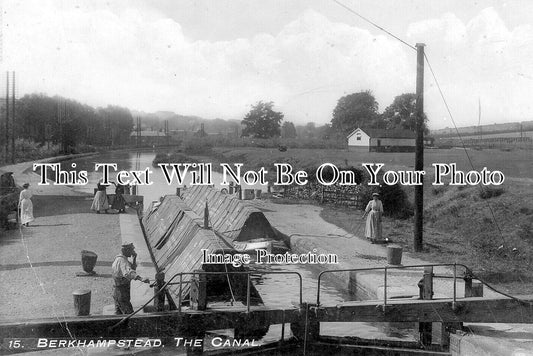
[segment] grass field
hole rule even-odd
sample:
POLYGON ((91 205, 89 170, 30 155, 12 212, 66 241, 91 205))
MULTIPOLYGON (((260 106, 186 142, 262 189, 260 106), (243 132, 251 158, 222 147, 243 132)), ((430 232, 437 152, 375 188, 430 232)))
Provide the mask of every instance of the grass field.
MULTIPOLYGON (((386 170, 413 169, 415 160, 414 153, 353 152, 346 150, 324 149, 290 149, 285 152, 281 152, 277 149, 257 148, 215 148, 214 152, 217 159, 227 162, 240 162, 251 168, 264 167, 268 169, 275 163, 287 162, 291 164, 294 169, 303 169, 309 167, 315 167, 323 163, 329 162, 341 167, 353 166, 357 167, 364 163, 383 163, 386 170)), ((424 153, 424 170, 429 173, 433 170, 432 163, 456 163, 458 169, 468 171, 474 169, 479 171, 486 167, 490 170, 500 170, 506 177, 521 178, 533 178, 533 152, 525 150, 505 151, 492 149, 486 150, 439 149, 426 149, 424 153)))

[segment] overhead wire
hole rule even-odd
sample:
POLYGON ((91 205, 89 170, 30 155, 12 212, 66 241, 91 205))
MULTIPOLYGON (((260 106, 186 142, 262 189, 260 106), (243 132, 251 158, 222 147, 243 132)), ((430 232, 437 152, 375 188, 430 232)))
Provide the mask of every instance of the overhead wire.
POLYGON ((347 6, 337 0, 332 0, 340 6, 344 8, 348 11, 354 14, 365 21, 370 24, 389 35, 410 48, 416 51, 416 47, 408 43, 399 37, 375 23, 369 19, 363 16, 354 10, 347 6))
MULTIPOLYGON (((463 149, 471 167, 474 171, 474 165, 469 154, 463 139, 458 129, 453 116, 443 92, 441 88, 438 80, 432 67, 428 57, 424 51, 424 56, 426 63, 427 63, 438 90, 441 98, 443 102, 454 127, 459 138, 463 149)), ((507 244, 507 243, 490 202, 489 203, 486 199, 485 202, 490 212, 504 246, 507 244)), ((477 185, 483 194, 485 191, 482 185, 477 185)))
MULTIPOLYGON (((424 51, 424 57, 430 71, 437 87, 441 98, 451 119, 458 136, 459 137, 464 151, 472 169, 474 169, 474 166, 470 156, 467 151, 466 146, 460 134, 446 99, 426 53, 424 51)), ((399 37, 370 20, 349 7, 336 0, 332 0, 337 4, 380 30, 412 49, 417 50, 417 48, 408 43, 399 37)), ((504 247, 507 243, 493 209, 490 203, 485 200, 485 201, 498 231, 500 237, 503 242, 504 247)), ((483 193, 484 189, 480 184, 479 187, 483 193)))

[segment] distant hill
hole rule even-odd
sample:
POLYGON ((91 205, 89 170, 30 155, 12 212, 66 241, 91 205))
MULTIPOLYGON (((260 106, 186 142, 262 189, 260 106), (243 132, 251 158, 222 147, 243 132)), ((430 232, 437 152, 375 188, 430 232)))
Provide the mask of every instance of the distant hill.
POLYGON ((473 135, 481 133, 483 134, 498 133, 506 133, 526 131, 533 131, 533 121, 524 121, 522 122, 517 122, 487 125, 475 126, 461 127, 456 129, 454 128, 447 128, 436 130, 431 130, 430 135, 436 138, 445 137, 457 137, 457 131, 461 136, 468 135, 473 135))
POLYGON ((177 130, 196 131, 200 130, 202 124, 204 124, 204 130, 208 133, 224 133, 235 132, 235 130, 241 130, 240 125, 241 120, 225 120, 217 118, 215 119, 207 119, 197 116, 189 116, 177 114, 169 111, 158 111, 154 113, 149 113, 132 110, 131 112, 134 117, 141 117, 141 124, 143 128, 154 130, 163 130, 165 120, 168 120, 169 130, 177 130))

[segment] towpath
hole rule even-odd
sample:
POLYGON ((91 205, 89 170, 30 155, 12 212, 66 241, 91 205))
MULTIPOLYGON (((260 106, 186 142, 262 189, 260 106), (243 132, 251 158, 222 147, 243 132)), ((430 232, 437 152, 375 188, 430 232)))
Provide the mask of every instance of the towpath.
MULTIPOLYGON (((90 210, 93 196, 75 191, 73 187, 49 185, 38 186, 39 176, 32 172, 32 163, 23 163, 15 165, 2 167, 1 172, 13 172, 17 184, 30 183, 33 196, 35 221, 28 226, 0 232, 0 281, 3 285, 0 289, 0 320, 7 320, 46 317, 59 318, 74 314, 72 291, 79 289, 91 290, 91 314, 113 313, 111 265, 115 255, 119 254, 121 243, 126 240, 134 242, 138 253, 139 273, 152 279, 155 273, 139 224, 135 210, 128 207, 128 214, 116 214, 112 209, 109 214, 96 214, 90 210), (76 277, 76 273, 82 271, 81 258, 81 250, 93 251, 99 256, 95 269, 97 275, 93 277, 76 277)), ((142 305, 154 292, 147 285, 135 280, 132 284, 132 303, 136 306, 142 305)))

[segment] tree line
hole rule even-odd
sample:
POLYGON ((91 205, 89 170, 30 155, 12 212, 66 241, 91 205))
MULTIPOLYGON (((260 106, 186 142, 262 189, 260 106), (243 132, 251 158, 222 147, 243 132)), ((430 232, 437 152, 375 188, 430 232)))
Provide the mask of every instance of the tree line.
MULTIPOLYGON (((407 93, 396 96, 392 103, 380 114, 378 110, 379 105, 371 91, 364 91, 340 97, 333 112, 330 123, 316 128, 315 123, 308 123, 298 136, 296 125, 289 121, 283 122, 284 114, 273 109, 275 103, 259 101, 251 108, 242 121, 244 128, 241 136, 251 136, 259 138, 270 138, 274 137, 291 138, 299 137, 303 134, 310 138, 331 139, 343 139, 356 128, 399 129, 416 131, 416 95, 412 93, 407 93)), ((424 114, 424 132, 429 133, 426 124, 427 118, 424 114)))
MULTIPOLYGON (((58 96, 50 97, 43 94, 28 94, 17 100, 16 105, 16 115, 14 123, 10 123, 10 132, 13 126, 15 137, 29 140, 42 145, 49 143, 60 145, 62 153, 72 153, 77 145, 111 146, 128 144, 134 124, 132 115, 127 108, 116 106, 111 106, 95 108, 77 101, 58 96)), ((1 115, 5 119, 5 106, 3 106, 1 115)))
MULTIPOLYGON (((15 137, 24 139, 42 145, 51 143, 60 146, 60 153, 71 153, 75 151, 76 146, 84 145, 97 147, 126 145, 130 143, 130 138, 134 125, 133 116, 127 108, 111 106, 95 108, 77 101, 57 96, 52 97, 42 94, 28 94, 17 100, 16 107, 16 117, 14 124, 10 124, 10 132, 14 128, 15 137)), ((392 103, 380 114, 378 102, 369 90, 342 96, 333 111, 330 123, 318 126, 311 122, 304 125, 295 125, 290 121, 284 121, 284 114, 274 110, 274 103, 260 101, 254 105, 241 121, 243 137, 270 138, 335 139, 345 139, 346 135, 358 127, 366 128, 401 129, 415 130, 416 115, 415 114, 416 94, 408 93, 397 96, 392 103)), ((216 119, 234 127, 237 123, 216 119)), ((5 143, 6 136, 0 135, 0 144, 5 143)), ((5 104, 0 115, 5 119, 5 104)))

